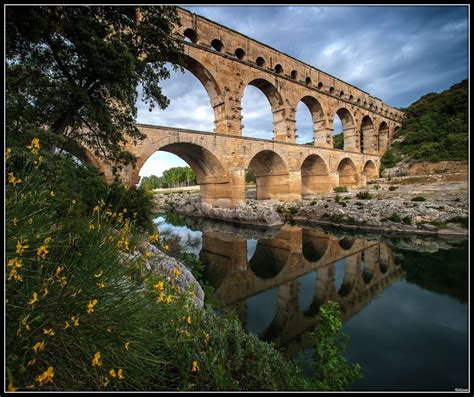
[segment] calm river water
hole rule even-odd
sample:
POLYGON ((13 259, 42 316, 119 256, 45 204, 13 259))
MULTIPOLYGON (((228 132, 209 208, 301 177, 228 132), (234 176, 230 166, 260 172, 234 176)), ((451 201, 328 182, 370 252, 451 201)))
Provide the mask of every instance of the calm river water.
POLYGON ((298 358, 306 374, 311 375, 309 360, 311 349, 307 341, 307 334, 317 325, 319 305, 328 300, 338 301, 341 307, 344 321, 343 332, 351 336, 346 354, 347 360, 361 364, 364 377, 353 385, 350 390, 449 390, 468 387, 468 249, 467 240, 407 236, 401 237, 355 234, 345 231, 288 225, 274 229, 253 229, 207 220, 194 220, 167 213, 155 219, 163 238, 169 239, 170 234, 179 235, 184 242, 191 243, 189 250, 197 255, 204 265, 204 278, 215 290, 215 295, 224 310, 231 308, 236 310, 244 327, 264 340, 272 342, 288 356, 298 358))

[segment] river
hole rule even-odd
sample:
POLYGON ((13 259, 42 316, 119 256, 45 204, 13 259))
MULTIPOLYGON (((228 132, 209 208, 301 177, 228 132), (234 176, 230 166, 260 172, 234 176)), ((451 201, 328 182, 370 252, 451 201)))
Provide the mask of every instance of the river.
POLYGON ((199 257, 204 266, 203 279, 215 289, 215 297, 223 310, 235 310, 246 330, 257 335, 262 339, 271 342, 287 356, 298 359, 308 377, 312 375, 309 360, 311 350, 306 337, 319 321, 318 309, 327 299, 338 302, 342 310, 344 323, 342 331, 351 337, 345 358, 362 366, 363 378, 352 385, 349 390, 375 390, 452 391, 468 387, 468 240, 430 238, 415 236, 390 237, 374 234, 357 234, 346 231, 288 225, 270 229, 253 229, 210 220, 184 218, 175 214, 167 213, 158 216, 155 220, 163 239, 169 239, 171 235, 178 235, 184 243, 190 243, 188 249, 199 257))

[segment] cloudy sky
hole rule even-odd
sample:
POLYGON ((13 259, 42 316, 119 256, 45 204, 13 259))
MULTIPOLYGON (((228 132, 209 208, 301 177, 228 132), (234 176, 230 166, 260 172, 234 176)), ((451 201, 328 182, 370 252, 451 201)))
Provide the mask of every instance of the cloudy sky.
MULTIPOLYGON (((468 77, 468 8, 464 6, 408 6, 390 7, 386 6, 358 7, 327 6, 323 7, 303 6, 282 7, 278 6, 255 7, 200 6, 184 8, 244 34, 313 66, 361 89, 394 107, 406 107, 426 93, 442 91, 468 77)), ((149 112, 146 105, 139 101, 137 122, 209 131, 213 131, 213 113, 208 96, 200 82, 190 73, 173 72, 170 79, 162 82, 163 92, 170 100, 170 106, 165 111, 157 110, 149 112)), ((272 139, 272 116, 268 100, 257 88, 250 86, 245 89, 242 105, 244 136, 272 139)), ((181 159, 164 152, 157 152, 143 166, 140 175, 161 175, 162 171, 173 166, 186 165, 181 159)), ((297 143, 312 141, 311 120, 308 109, 301 102, 297 109, 297 143)), ((334 127, 336 134, 340 129, 340 124, 336 119, 334 127)))

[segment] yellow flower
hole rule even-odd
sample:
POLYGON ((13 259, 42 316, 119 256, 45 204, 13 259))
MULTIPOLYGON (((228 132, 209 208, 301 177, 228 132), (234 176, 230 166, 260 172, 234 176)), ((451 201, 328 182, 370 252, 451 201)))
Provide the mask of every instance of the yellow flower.
POLYGON ((32 348, 32 349, 35 353, 40 352, 44 349, 45 343, 44 341, 40 341, 42 342, 37 342, 32 348))
POLYGON ((51 197, 55 197, 56 193, 55 195, 54 191, 51 191, 50 193, 51 197))
POLYGON ((92 366, 101 366, 102 364, 101 360, 101 356, 100 352, 96 352, 93 359, 92 360, 92 366))
POLYGON ((111 369, 109 372, 109 373, 111 376, 111 377, 115 378, 117 375, 114 369, 111 369))
POLYGON ((40 148, 39 139, 35 137, 32 141, 31 144, 26 146, 33 154, 37 154, 40 148))
POLYGON ((37 256, 44 260, 46 256, 49 252, 46 245, 41 245, 37 250, 37 256))
POLYGON ((13 392, 15 392, 17 390, 16 386, 15 388, 11 382, 8 384, 8 391, 13 392))
POLYGON ((61 272, 61 271, 65 268, 58 265, 55 272, 55 276, 58 277, 61 272))
POLYGON ((52 328, 48 329, 45 329, 44 327, 43 331, 45 335, 50 336, 54 336, 55 334, 52 328))
POLYGON ((12 258, 14 259, 10 259, 7 264, 7 267, 13 267, 13 269, 17 268, 21 268, 22 266, 22 260, 17 258, 12 258))
POLYGON ((152 254, 151 252, 146 252, 145 254, 145 258, 149 258, 152 254))
POLYGON ((13 172, 8 172, 9 179, 8 182, 12 184, 13 184, 14 187, 18 184, 22 182, 21 179, 17 179, 14 175, 13 172))
POLYGON ((65 326, 62 328, 65 329, 70 328, 70 325, 68 320, 65 321, 65 326))
POLYGON ((154 234, 150 236, 150 241, 154 243, 158 242, 159 240, 159 235, 158 233, 154 233, 154 234))
POLYGON ((96 284, 99 288, 104 288, 105 287, 105 283, 102 281, 96 284))
POLYGON ((124 345, 125 348, 128 352, 129 348, 129 341, 126 341, 124 345))
POLYGON ((95 229, 94 223, 93 225, 92 223, 88 225, 90 226, 88 228, 90 232, 92 230, 95 229))
POLYGON ((6 151, 5 156, 7 161, 11 156, 11 148, 7 148, 6 151))
POLYGON ((28 219, 28 223, 30 226, 33 222, 33 219, 31 218, 28 219))
POLYGON ((189 316, 184 320, 189 324, 193 323, 192 322, 191 317, 189 316))
POLYGON ((44 298, 49 292, 48 288, 45 287, 43 291, 42 298, 44 298))
POLYGON ((93 210, 93 214, 95 214, 95 212, 99 212, 100 211, 100 207, 97 205, 96 205, 93 210))
POLYGON ((191 372, 198 372, 200 370, 199 363, 199 362, 194 360, 192 364, 192 367, 191 372))
POLYGON ((44 373, 35 378, 39 383, 44 384, 52 382, 52 380, 54 376, 54 368, 52 367, 48 367, 47 371, 43 372, 44 373))
POLYGON ((59 281, 62 287, 63 287, 67 284, 67 280, 65 276, 61 276, 63 277, 60 277, 59 281))
POLYGON ((166 298, 166 303, 169 304, 172 302, 172 296, 170 295, 169 294, 166 298))
POLYGON ((158 292, 160 292, 164 290, 164 283, 163 281, 159 281, 158 283, 153 286, 158 292))
POLYGON ((95 299, 91 301, 90 300, 87 306, 87 313, 90 314, 93 312, 94 312, 94 307, 97 303, 97 299, 95 299))
POLYGON ((103 271, 98 272, 100 273, 95 274, 95 277, 98 278, 102 276, 103 272, 103 271))
POLYGON ((122 369, 118 369, 117 375, 119 380, 124 379, 123 373, 122 369))
POLYGON ((23 251, 30 246, 28 245, 26 245, 27 240, 24 240, 23 242, 22 238, 20 241, 17 241, 16 248, 16 252, 18 255, 22 255, 23 251))
POLYGON ((173 268, 173 273, 175 277, 176 278, 177 278, 183 273, 177 268, 173 268))
POLYGON ((75 205, 76 204, 76 200, 74 199, 72 199, 71 203, 72 201, 72 205, 75 205))
POLYGON ((127 208, 123 208, 122 212, 123 210, 123 213, 127 213, 127 208))
POLYGON ((33 295, 32 299, 27 302, 29 305, 33 305, 38 299, 38 294, 35 292, 33 292, 33 295))
POLYGON ((76 327, 80 326, 79 325, 79 317, 73 316, 71 318, 72 322, 73 320, 73 325, 76 327))
POLYGON ((167 244, 163 246, 163 251, 167 252, 168 250, 169 252, 169 245, 167 244))

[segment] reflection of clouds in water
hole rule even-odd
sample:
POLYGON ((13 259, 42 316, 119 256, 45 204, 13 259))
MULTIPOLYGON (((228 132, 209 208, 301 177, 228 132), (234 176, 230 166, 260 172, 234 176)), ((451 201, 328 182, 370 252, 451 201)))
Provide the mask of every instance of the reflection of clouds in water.
POLYGON ((251 261, 250 260, 254 254, 257 246, 258 240, 247 240, 247 261, 251 261))
POLYGON ((249 332, 261 336, 272 322, 276 312, 277 300, 277 288, 271 288, 273 289, 266 290, 256 295, 250 297, 246 299, 246 327, 249 332))
POLYGON ((299 311, 303 312, 309 309, 314 299, 316 290, 316 285, 317 273, 318 272, 314 271, 301 276, 298 279, 298 303, 299 311))
POLYGON ((197 255, 199 255, 202 248, 202 231, 194 231, 190 229, 186 226, 175 226, 167 223, 163 216, 158 216, 160 217, 155 218, 154 222, 157 226, 161 237, 172 236, 170 235, 178 236, 181 242, 186 249, 188 251, 197 255))
POLYGON ((342 259, 336 262, 335 267, 335 285, 336 291, 339 291, 343 283, 345 268, 346 261, 345 258, 342 259))

